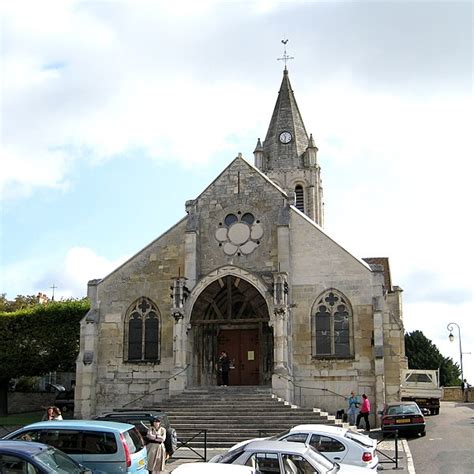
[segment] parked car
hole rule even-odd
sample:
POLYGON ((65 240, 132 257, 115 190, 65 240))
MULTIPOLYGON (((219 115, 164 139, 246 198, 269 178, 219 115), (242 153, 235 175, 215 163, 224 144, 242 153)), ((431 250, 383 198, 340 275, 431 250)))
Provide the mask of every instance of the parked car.
POLYGON ((41 443, 22 441, 18 441, 0 440, 0 473, 57 474, 89 474, 92 472, 80 464, 66 454, 55 448, 41 443))
POLYGON ((245 474, 254 474, 257 472, 250 467, 233 464, 211 464, 203 462, 193 462, 189 463, 186 463, 179 466, 173 470, 173 474, 245 474))
POLYGON ((165 441, 165 448, 169 456, 171 456, 177 448, 177 435, 175 430, 170 425, 169 419, 165 412, 157 411, 137 411, 124 411, 116 410, 118 411, 109 412, 95 417, 96 420, 113 421, 123 422, 133 424, 138 430, 147 445, 146 433, 154 418, 157 417, 161 420, 161 425, 166 429, 167 433, 165 441))
POLYGON ((287 432, 275 438, 282 441, 301 442, 306 443, 314 447, 318 452, 323 453, 326 457, 334 462, 349 464, 376 469, 379 463, 379 459, 376 452, 377 445, 377 441, 365 435, 346 428, 327 425, 307 424, 293 427, 287 432))
POLYGON ((73 459, 94 471, 121 473, 145 473, 147 459, 145 446, 141 435, 133 425, 129 424, 103 421, 85 420, 59 420, 34 423, 8 434, 4 439, 26 440, 40 442, 57 448, 69 455, 73 459))
POLYGON ((368 472, 367 468, 351 465, 334 463, 324 456, 311 446, 301 443, 267 440, 263 441, 252 441, 240 447, 230 451, 217 462, 220 464, 236 464, 250 466, 258 472, 267 473, 298 474, 303 473, 303 474, 316 472, 320 474, 362 474, 368 472))
POLYGON ((65 391, 62 391, 58 393, 55 399, 54 405, 58 407, 63 413, 70 412, 74 412, 74 390, 69 390, 65 391))
POLYGON ((417 435, 425 436, 426 432, 426 428, 424 416, 419 407, 415 402, 404 401, 400 402, 393 402, 386 404, 381 413, 381 430, 384 435, 397 431, 403 433, 411 433, 417 435))
MULTIPOLYGON (((346 428, 329 425, 315 424, 306 424, 296 426, 281 434, 265 439, 305 443, 312 446, 329 459, 334 462, 349 464, 365 467, 376 470, 379 463, 379 459, 376 452, 377 442, 368 436, 351 430, 346 428)), ((251 440, 238 443, 229 450, 235 449, 251 441, 251 440)))

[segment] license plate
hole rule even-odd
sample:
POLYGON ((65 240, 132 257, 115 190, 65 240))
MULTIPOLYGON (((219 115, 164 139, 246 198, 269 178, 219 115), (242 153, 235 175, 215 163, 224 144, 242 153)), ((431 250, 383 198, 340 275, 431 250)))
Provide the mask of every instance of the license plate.
POLYGON ((397 418, 396 423, 410 423, 411 420, 409 419, 398 419, 397 418))

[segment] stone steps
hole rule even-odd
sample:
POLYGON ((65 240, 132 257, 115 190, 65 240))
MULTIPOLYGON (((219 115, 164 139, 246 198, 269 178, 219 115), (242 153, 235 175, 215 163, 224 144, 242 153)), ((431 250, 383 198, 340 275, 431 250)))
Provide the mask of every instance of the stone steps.
POLYGON ((286 402, 272 395, 271 387, 224 387, 192 388, 157 405, 144 408, 164 411, 168 416, 172 427, 176 429, 179 440, 194 448, 200 448, 204 446, 204 433, 197 434, 201 431, 206 430, 207 448, 225 448, 247 439, 276 435, 298 424, 310 423, 327 424, 335 424, 340 422, 317 409, 299 408, 286 402))

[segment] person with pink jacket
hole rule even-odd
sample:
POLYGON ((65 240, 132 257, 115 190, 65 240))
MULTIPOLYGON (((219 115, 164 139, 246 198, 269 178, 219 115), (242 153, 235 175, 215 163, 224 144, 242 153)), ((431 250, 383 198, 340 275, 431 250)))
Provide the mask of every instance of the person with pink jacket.
POLYGON ((370 425, 369 420, 370 408, 371 410, 370 402, 365 392, 362 396, 362 400, 363 399, 359 414, 357 416, 356 426, 359 429, 361 418, 364 418, 365 423, 366 427, 366 431, 370 432, 370 425))

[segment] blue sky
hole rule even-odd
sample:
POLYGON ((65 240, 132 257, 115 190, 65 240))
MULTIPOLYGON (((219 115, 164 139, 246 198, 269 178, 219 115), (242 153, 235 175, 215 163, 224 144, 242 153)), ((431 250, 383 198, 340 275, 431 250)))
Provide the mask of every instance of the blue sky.
POLYGON ((446 325, 453 320, 462 327, 464 358, 466 374, 474 384, 473 234, 471 221, 473 155, 472 44, 473 7, 471 2, 413 1, 278 2, 260 1, 141 2, 83 1, 10 2, 2 7, 1 184, 1 290, 11 299, 17 294, 51 293, 51 285, 57 286, 56 298, 85 296, 88 279, 103 277, 183 217, 185 201, 196 197, 240 152, 252 163, 256 140, 265 136, 282 76, 282 38, 288 37, 290 79, 308 132, 312 132, 318 147, 326 201, 326 231, 357 257, 389 256, 393 282, 404 289, 406 330, 421 329, 447 355, 459 360, 458 345, 448 342, 446 325))

